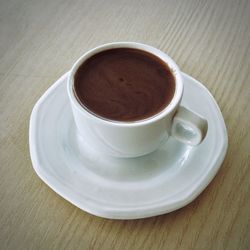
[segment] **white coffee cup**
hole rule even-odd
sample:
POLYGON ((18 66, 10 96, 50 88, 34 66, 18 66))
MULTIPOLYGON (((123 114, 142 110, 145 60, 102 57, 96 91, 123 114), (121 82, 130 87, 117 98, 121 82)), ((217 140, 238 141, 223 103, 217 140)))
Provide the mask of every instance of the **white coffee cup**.
POLYGON ((207 121, 194 112, 189 110, 184 107, 180 107, 180 103, 183 93, 183 80, 179 69, 175 62, 165 53, 151 46, 133 42, 116 42, 114 43, 105 44, 89 51, 79 58, 73 66, 69 74, 67 86, 68 93, 73 113, 74 119, 80 135, 87 144, 98 152, 103 154, 107 154, 116 157, 136 157, 144 155, 154 151, 171 135, 181 142, 194 146, 198 145, 202 141, 206 134, 207 130, 207 121), (82 63, 92 56, 102 51, 116 48, 132 48, 146 51, 158 57, 167 64, 172 71, 175 78, 175 84, 176 84, 174 96, 169 105, 166 106, 164 110, 146 119, 130 122, 123 122, 104 119, 90 112, 79 103, 73 91, 74 77, 77 70, 82 63))

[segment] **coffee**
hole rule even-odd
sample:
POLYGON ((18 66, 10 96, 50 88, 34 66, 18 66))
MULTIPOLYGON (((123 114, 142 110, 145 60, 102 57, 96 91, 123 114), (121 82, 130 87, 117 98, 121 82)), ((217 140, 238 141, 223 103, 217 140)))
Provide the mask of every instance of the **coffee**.
POLYGON ((103 51, 94 55, 85 61, 78 69, 75 74, 73 87, 74 93, 79 103, 90 112, 103 118, 118 121, 137 121, 151 117, 163 110, 171 101, 174 95, 175 89, 175 78, 167 64, 157 57, 149 53, 142 50, 126 48, 117 48, 103 51))

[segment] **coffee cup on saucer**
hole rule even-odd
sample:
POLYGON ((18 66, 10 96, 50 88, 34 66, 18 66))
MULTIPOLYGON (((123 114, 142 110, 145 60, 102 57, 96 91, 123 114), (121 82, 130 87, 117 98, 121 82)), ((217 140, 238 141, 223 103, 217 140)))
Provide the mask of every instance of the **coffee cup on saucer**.
POLYGON ((117 42, 103 45, 89 51, 76 61, 69 73, 67 84, 67 90, 75 123, 80 134, 88 145, 100 153, 116 157, 128 158, 141 156, 153 152, 171 136, 184 143, 193 146, 198 146, 206 135, 208 121, 196 113, 180 105, 183 94, 183 82, 181 73, 175 62, 165 53, 149 45, 131 42, 117 42))

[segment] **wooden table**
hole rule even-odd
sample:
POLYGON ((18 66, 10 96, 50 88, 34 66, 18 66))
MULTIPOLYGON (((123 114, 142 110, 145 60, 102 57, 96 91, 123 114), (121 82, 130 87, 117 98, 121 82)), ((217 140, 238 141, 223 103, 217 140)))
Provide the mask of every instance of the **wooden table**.
POLYGON ((218 0, 166 1, 162 0, 132 1, 55 0, 51 1, 27 0, 1 0, 0 5, 0 164, 0 249, 239 249, 250 249, 250 79, 250 0, 218 0), (229 134, 229 149, 221 169, 213 181, 195 201, 180 210, 162 216, 132 221, 119 221, 102 219, 85 213, 60 197, 41 181, 33 170, 29 154, 28 137, 29 118, 33 105, 50 85, 70 68, 73 62, 86 51, 98 45, 108 42, 125 40, 143 42, 154 46, 168 53, 175 60, 182 70, 200 81, 211 91, 221 108, 229 134))

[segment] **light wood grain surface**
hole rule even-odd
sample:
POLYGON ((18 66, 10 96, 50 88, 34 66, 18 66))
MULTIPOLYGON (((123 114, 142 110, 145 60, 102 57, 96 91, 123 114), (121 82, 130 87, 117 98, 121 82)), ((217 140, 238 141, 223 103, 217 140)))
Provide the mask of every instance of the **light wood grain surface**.
POLYGON ((250 250, 250 69, 250 0, 193 0, 189 1, 173 0, 124 1, 58 0, 0 0, 0 167, 0 249, 234 249, 250 250), (55 193, 40 180, 33 170, 29 154, 28 139, 28 131, 29 119, 32 108, 38 99, 51 84, 70 68, 74 61, 86 51, 98 45, 108 42, 124 40, 142 42, 152 45, 166 52, 175 60, 182 70, 200 81, 211 91, 221 108, 229 134, 229 149, 222 167, 213 181, 195 201, 180 210, 162 216, 132 221, 118 221, 102 219, 88 214, 75 207, 55 193))

